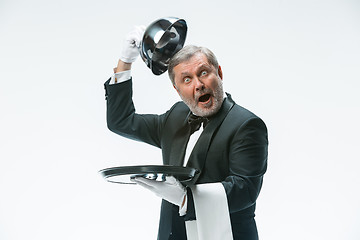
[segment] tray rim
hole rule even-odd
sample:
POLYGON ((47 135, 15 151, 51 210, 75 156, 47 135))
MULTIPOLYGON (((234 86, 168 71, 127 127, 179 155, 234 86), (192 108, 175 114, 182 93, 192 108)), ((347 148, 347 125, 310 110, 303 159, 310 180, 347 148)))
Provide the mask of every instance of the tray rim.
POLYGON ((168 165, 134 165, 132 166, 123 166, 106 168, 99 171, 99 172, 103 177, 109 181, 108 178, 110 178, 116 176, 135 174, 148 174, 150 173, 157 174, 180 175, 185 175, 190 179, 185 181, 190 181, 195 175, 199 173, 199 170, 195 169, 196 168, 182 166, 168 165))

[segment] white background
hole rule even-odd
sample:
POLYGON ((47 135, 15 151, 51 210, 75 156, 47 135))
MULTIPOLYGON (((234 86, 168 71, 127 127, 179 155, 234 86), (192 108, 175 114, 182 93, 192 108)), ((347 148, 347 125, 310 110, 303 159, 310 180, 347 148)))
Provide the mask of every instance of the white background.
MULTIPOLYGON (((186 43, 207 46, 215 52, 223 69, 225 90, 231 93, 237 103, 253 111, 266 122, 269 132, 269 165, 257 206, 257 221, 260 238, 265 240, 294 239, 360 239, 359 153, 360 115, 359 107, 360 73, 360 2, 355 0, 323 1, 310 0, 200 1, 150 1, 146 0, 128 1, 113 0, 93 1, 0 0, 0 219, 0 240, 35 239, 39 240, 118 239, 156 239, 158 225, 160 198, 137 186, 126 186, 108 183, 98 174, 98 170, 112 166, 161 163, 161 153, 158 149, 122 138, 108 131, 106 126, 103 84, 111 75, 120 53, 122 39, 134 25, 147 25, 159 18, 169 16, 185 18, 189 29, 186 43)), ((163 113, 179 98, 165 74, 159 77, 153 75, 139 58, 133 67, 134 87, 134 100, 139 113, 163 113)))

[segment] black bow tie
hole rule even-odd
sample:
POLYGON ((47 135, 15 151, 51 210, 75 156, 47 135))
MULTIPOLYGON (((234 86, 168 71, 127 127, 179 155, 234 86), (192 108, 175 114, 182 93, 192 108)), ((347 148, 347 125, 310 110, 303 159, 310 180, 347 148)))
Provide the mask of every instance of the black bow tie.
POLYGON ((196 131, 200 129, 202 122, 204 125, 204 129, 209 120, 208 118, 197 116, 192 113, 190 113, 190 114, 187 121, 191 127, 191 134, 196 131))

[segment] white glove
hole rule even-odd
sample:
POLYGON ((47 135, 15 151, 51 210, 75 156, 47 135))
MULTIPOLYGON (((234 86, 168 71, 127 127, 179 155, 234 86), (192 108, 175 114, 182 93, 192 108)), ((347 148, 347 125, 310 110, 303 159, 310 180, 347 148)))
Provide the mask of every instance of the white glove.
POLYGON ((139 49, 142 38, 145 30, 145 26, 135 26, 133 30, 127 34, 127 35, 123 43, 122 50, 120 56, 120 60, 126 63, 130 63, 134 62, 137 58, 140 52, 139 49))
POLYGON ((172 176, 166 176, 166 181, 159 181, 148 179, 141 177, 137 177, 131 180, 135 182, 139 185, 153 192, 158 196, 169 202, 174 204, 180 207, 181 208, 185 198, 187 192, 185 187, 175 178, 172 176))

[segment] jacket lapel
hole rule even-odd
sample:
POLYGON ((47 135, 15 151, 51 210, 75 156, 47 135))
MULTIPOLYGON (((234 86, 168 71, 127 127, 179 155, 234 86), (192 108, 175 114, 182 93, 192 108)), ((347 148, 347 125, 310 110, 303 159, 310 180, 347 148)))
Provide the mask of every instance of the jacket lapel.
POLYGON ((210 145, 212 139, 215 132, 221 124, 234 104, 232 100, 230 95, 227 96, 229 97, 225 99, 221 108, 219 112, 211 119, 202 133, 195 146, 191 154, 188 162, 186 166, 197 169, 201 172, 195 176, 189 184, 195 184, 200 175, 205 163, 205 162, 210 145))

